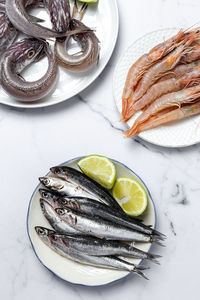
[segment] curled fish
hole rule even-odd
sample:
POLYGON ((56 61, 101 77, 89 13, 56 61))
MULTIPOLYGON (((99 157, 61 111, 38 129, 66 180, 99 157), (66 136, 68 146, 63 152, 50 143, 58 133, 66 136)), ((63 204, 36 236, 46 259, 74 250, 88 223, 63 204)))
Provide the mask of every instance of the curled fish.
MULTIPOLYGON (((99 58, 99 41, 94 32, 88 30, 90 29, 81 22, 84 12, 87 7, 85 3, 80 11, 79 11, 75 0, 75 3, 72 18, 70 22, 70 27, 71 31, 81 30, 87 32, 67 37, 64 42, 60 42, 57 40, 55 47, 56 54, 59 64, 68 70, 78 72, 87 70, 97 62, 99 58), (77 53, 73 54, 69 54, 69 44, 71 37, 81 46, 81 51, 77 53)), ((60 12, 58 12, 59 17, 60 12)))
POLYGON ((9 94, 14 97, 18 100, 23 101, 35 101, 43 98, 49 94, 54 88, 56 81, 58 72, 58 68, 54 52, 51 49, 48 43, 44 41, 33 38, 29 38, 18 42, 9 47, 2 57, 1 68, 1 84, 4 90, 9 94), (39 79, 35 81, 31 82, 25 81, 23 77, 20 74, 27 66, 34 62, 38 61, 46 55, 48 59, 48 68, 45 74, 39 79))
MULTIPOLYGON (((82 30, 69 31, 65 32, 58 32, 56 31, 40 25, 39 22, 43 22, 43 20, 29 14, 28 14, 27 10, 27 6, 28 6, 35 3, 35 0, 7 0, 6 3, 6 12, 11 22, 17 29, 26 34, 33 37, 45 39, 52 38, 61 37, 70 35, 82 32, 82 30)), ((56 0, 51 0, 54 1, 56 0)))

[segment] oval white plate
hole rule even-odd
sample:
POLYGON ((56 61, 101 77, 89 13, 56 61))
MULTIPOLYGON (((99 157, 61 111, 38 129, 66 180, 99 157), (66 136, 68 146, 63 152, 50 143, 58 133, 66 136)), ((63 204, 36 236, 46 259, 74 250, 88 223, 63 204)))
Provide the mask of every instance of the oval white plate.
MULTIPOLYGON (((93 267, 77 263, 67 259, 59 255, 53 251, 40 240, 35 231, 34 227, 38 225, 50 228, 49 224, 46 220, 41 211, 39 202, 40 196, 38 189, 43 186, 39 184, 34 191, 30 201, 27 216, 27 231, 34 251, 37 257, 43 265, 51 271, 57 276, 64 280, 72 283, 90 286, 97 286, 107 284, 120 279, 128 275, 129 272, 93 267)), ((152 225, 155 229, 156 221, 156 214, 154 204, 148 189, 142 180, 130 169, 118 161, 112 160, 116 166, 117 176, 130 177, 137 179, 143 186, 146 190, 148 197, 148 205, 146 210, 142 217, 145 224, 152 225)), ((63 164, 78 169, 77 164, 78 160, 82 157, 78 157, 63 164)), ((144 251, 149 251, 151 244, 141 244, 137 243, 137 247, 144 251)), ((141 263, 141 260, 131 259, 131 261, 137 264, 141 263)))
MULTIPOLYGON (((129 69, 134 62, 141 56, 146 53, 152 48, 159 43, 165 40, 178 32, 178 29, 172 28, 170 29, 163 29, 152 32, 145 35, 133 43, 123 54, 120 59, 115 69, 113 81, 113 91, 117 107, 120 113, 122 109, 122 102, 121 98, 126 77, 129 69)), ((140 133, 139 137, 149 142, 160 146, 171 147, 184 147, 192 145, 200 142, 200 114, 187 119, 179 121, 170 125, 161 126, 157 128, 140 133)), ((134 121, 137 116, 137 114, 127 122, 127 126, 131 127, 134 121)))
MULTIPOLYGON (((94 29, 97 36, 100 41, 100 56, 98 64, 88 71, 80 73, 79 74, 70 72, 60 67, 59 70, 59 78, 55 90, 52 95, 48 96, 40 102, 28 103, 17 102, 14 98, 10 97, 0 86, 0 103, 15 107, 28 108, 34 108, 50 106, 64 101, 78 94, 87 87, 98 77, 105 67, 111 56, 115 46, 118 34, 119 20, 117 2, 116 0, 101 0, 96 4, 90 4, 84 16, 83 20, 84 24, 94 29)), ((26 75, 26 79, 32 81, 41 77, 44 73, 44 68, 46 71, 47 63, 45 59, 40 62, 34 64, 30 66, 25 73, 26 75)), ((41 18, 47 18, 47 13, 43 10, 40 11, 36 10, 34 14, 41 18)), ((51 25, 48 21, 46 24, 51 25)))

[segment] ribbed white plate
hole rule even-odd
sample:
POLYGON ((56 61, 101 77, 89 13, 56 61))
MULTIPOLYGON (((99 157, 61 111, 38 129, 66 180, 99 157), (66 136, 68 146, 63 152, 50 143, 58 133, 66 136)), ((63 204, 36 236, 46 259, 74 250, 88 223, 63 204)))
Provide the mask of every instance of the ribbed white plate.
MULTIPOLYGON (((38 185, 35 190, 31 198, 27 216, 27 230, 34 251, 37 257, 43 265, 51 271, 57 276, 64 280, 72 283, 93 286, 97 286, 107 284, 120 279, 128 275, 129 272, 120 271, 89 266, 74 262, 59 255, 52 250, 40 240, 35 231, 34 227, 38 225, 50 228, 50 226, 43 215, 39 203, 40 195, 38 189, 42 187, 42 185, 38 185)), ((146 225, 152 225, 155 229, 156 221, 156 214, 154 204, 149 191, 144 182, 132 171, 127 167, 118 161, 112 160, 116 166, 117 176, 130 177, 137 179, 146 190, 148 197, 148 205, 146 211, 141 217, 146 225)), ((63 164, 77 169, 77 163, 80 157, 67 162, 63 164)), ((149 243, 137 244, 135 245, 142 250, 148 252, 151 246, 149 243)), ((137 264, 141 263, 141 260, 132 259, 131 261, 137 264)))
MULTIPOLYGON (((134 62, 142 55, 147 52, 153 47, 159 43, 165 40, 178 32, 178 29, 172 28, 170 29, 163 29, 152 32, 145 35, 133 43, 123 54, 120 59, 115 69, 113 81, 113 91, 117 107, 120 113, 122 109, 122 102, 121 98, 126 77, 129 69, 134 62)), ((143 132, 139 134, 139 137, 149 142, 160 146, 171 147, 184 147, 192 145, 200 142, 200 114, 187 119, 176 122, 170 125, 167 125, 143 132)), ((135 115, 127 122, 127 126, 131 127, 137 115, 135 115)))
MULTIPOLYGON (((94 65, 90 70, 80 73, 73 73, 68 71, 61 67, 59 69, 59 78, 55 90, 52 95, 48 96, 40 102, 26 103, 16 101, 15 99, 11 97, 0 87, 0 103, 15 107, 30 108, 44 107, 53 105, 65 101, 78 94, 92 83, 101 73, 107 64, 111 56, 115 46, 118 34, 119 20, 117 2, 117 0, 101 0, 96 3, 90 4, 84 16, 83 20, 84 24, 95 30, 96 35, 100 41, 100 56, 98 64, 94 65)), ((43 58, 43 60, 30 66, 25 72, 25 78, 30 81, 38 80, 44 74, 47 68, 47 60, 43 58)), ((38 9, 32 12, 33 14, 45 20, 49 20, 49 16, 45 10, 38 9)), ((49 21, 43 24, 45 26, 52 27, 49 21)), ((73 0, 69 1, 73 6, 73 0)))

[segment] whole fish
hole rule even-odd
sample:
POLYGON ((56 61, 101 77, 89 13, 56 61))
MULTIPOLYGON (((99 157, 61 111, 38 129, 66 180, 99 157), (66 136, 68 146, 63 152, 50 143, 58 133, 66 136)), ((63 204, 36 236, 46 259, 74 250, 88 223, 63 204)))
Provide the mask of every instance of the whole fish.
MULTIPOLYGON (((28 14, 27 10, 27 6, 33 4, 31 3, 36 1, 32 0, 34 1, 28 0, 7 0, 6 3, 6 12, 12 24, 20 31, 28 35, 33 37, 45 39, 52 38, 57 38, 70 35, 76 34, 82 32, 83 32, 83 30, 79 30, 63 32, 58 32, 40 25, 40 24, 37 23, 44 21, 34 16, 28 14)), ((53 0, 54 2, 55 4, 55 0, 53 0)))
POLYGON ((57 176, 58 177, 76 186, 80 187, 86 191, 90 194, 90 198, 96 198, 100 201, 117 209, 123 213, 124 215, 124 213, 121 208, 117 202, 109 192, 97 182, 91 179, 83 173, 73 168, 65 166, 55 166, 57 167, 50 168, 51 172, 57 176))
MULTIPOLYGON (((56 41, 55 47, 56 55, 59 63, 65 68, 71 71, 79 72, 87 70, 97 62, 99 58, 99 41, 94 32, 90 31, 91 32, 87 32, 80 34, 74 35, 66 38, 64 43, 56 41), (75 54, 69 54, 69 44, 71 37, 78 43, 81 48, 81 51, 75 54)), ((87 7, 87 5, 85 2, 80 10, 79 10, 77 5, 77 1, 75 1, 72 17, 70 24, 70 29, 74 31, 79 29, 86 31, 90 29, 81 22, 85 11, 87 7)), ((61 13, 59 10, 57 13, 58 19, 61 13)))
POLYGON ((40 40, 33 38, 28 38, 20 41, 10 46, 7 50, 2 56, 1 71, 1 78, 0 80, 3 88, 6 92, 20 101, 35 101, 43 98, 53 91, 57 78, 58 72, 58 68, 55 55, 46 41, 40 40), (46 55, 48 59, 48 68, 45 74, 39 79, 35 81, 29 82, 24 80, 24 79, 20 74, 26 67, 34 62, 38 61, 46 55))
POLYGON ((54 211, 70 226, 78 231, 82 232, 89 235, 104 239, 117 240, 129 241, 142 242, 150 243, 155 241, 156 243, 159 238, 155 236, 150 235, 137 231, 133 230, 129 228, 104 219, 99 217, 90 216, 76 211, 74 211, 68 208, 58 208, 54 211))
MULTIPOLYGON (((79 197, 91 197, 91 194, 80 186, 75 185, 71 183, 56 177, 40 177, 39 179, 40 181, 45 187, 62 195, 72 196, 79 197)), ((95 199, 97 199, 96 197, 95 199)))
POLYGON ((118 224, 128 227, 134 230, 140 231, 147 234, 156 235, 160 236, 160 239, 163 240, 165 236, 161 233, 139 222, 135 219, 125 215, 120 214, 117 210, 112 210, 114 209, 106 205, 95 200, 84 197, 70 197, 62 196, 62 197, 58 194, 56 194, 44 189, 40 189, 39 191, 42 197, 50 204, 55 208, 62 206, 93 216, 98 216, 111 221, 118 224))
POLYGON ((2 54, 14 41, 18 33, 17 31, 11 23, 6 14, 5 3, 1 2, 0 5, 0 54, 2 54))
POLYGON ((64 221, 63 221, 55 211, 53 207, 47 202, 46 201, 41 199, 40 201, 40 205, 43 213, 45 217, 48 221, 49 223, 56 231, 57 232, 62 234, 71 235, 75 234, 78 235, 84 234, 74 229, 70 226, 64 221))
POLYGON ((134 247, 131 245, 118 241, 112 241, 104 240, 88 236, 72 236, 60 235, 55 233, 54 235, 54 239, 61 238, 62 238, 65 245, 69 248, 74 251, 77 251, 88 255, 97 256, 112 256, 110 255, 123 256, 130 257, 138 259, 146 259, 156 263, 159 264, 157 260, 155 259, 160 257, 160 255, 156 255, 149 253, 147 253, 134 247))
POLYGON ((114 269, 126 271, 130 272, 134 272, 143 277, 146 279, 149 279, 140 271, 148 268, 146 268, 141 266, 137 266, 119 258, 114 256, 93 256, 84 254, 76 251, 72 251, 63 241, 63 240, 60 236, 56 237, 52 232, 53 231, 43 227, 39 226, 35 227, 36 232, 41 240, 49 247, 54 251, 63 256, 67 258, 80 263, 94 266, 114 269))

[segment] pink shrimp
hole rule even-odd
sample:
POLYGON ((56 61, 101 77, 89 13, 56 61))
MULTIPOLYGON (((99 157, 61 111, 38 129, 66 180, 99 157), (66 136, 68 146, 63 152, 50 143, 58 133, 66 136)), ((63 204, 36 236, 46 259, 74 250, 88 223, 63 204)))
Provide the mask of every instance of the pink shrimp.
POLYGON ((128 72, 128 73, 125 84, 122 97, 122 116, 124 116, 126 112, 128 99, 132 96, 133 90, 145 72, 157 61, 163 57, 175 48, 181 40, 185 32, 181 29, 176 35, 170 38, 164 42, 159 44, 149 51, 149 53, 142 56, 132 65, 128 72))
POLYGON ((179 77, 185 74, 193 71, 193 67, 195 67, 199 65, 200 64, 200 60, 196 60, 198 61, 194 61, 188 64, 182 64, 178 65, 167 74, 161 77, 156 83, 158 83, 167 80, 171 78, 179 77))
POLYGON ((188 47, 193 41, 195 36, 191 36, 185 41, 160 61, 156 64, 151 67, 144 75, 138 85, 133 95, 129 98, 127 107, 126 112, 123 116, 122 121, 127 121, 130 117, 131 116, 129 112, 132 107, 136 101, 138 101, 155 82, 165 74, 167 73, 175 67, 179 62, 182 56, 189 51, 188 47))
POLYGON ((200 44, 197 44, 193 46, 191 51, 190 52, 185 54, 181 59, 181 62, 184 63, 189 63, 194 61, 198 59, 200 59, 200 44))
POLYGON ((149 122, 141 124, 138 129, 137 132, 138 135, 140 132, 155 128, 159 126, 167 124, 178 120, 187 118, 194 115, 200 114, 200 101, 194 104, 187 105, 171 111, 156 118, 150 120, 149 122))
POLYGON ((185 103, 189 103, 200 97, 200 84, 193 87, 187 88, 180 91, 167 94, 166 94, 162 96, 156 100, 144 111, 142 113, 136 120, 131 128, 125 132, 126 136, 129 137, 136 135, 141 124, 149 120, 152 116, 156 116, 159 112, 167 108, 169 108, 175 106, 180 106, 185 103))
POLYGON ((155 100, 165 94, 166 94, 178 91, 182 89, 192 83, 195 82, 195 78, 198 82, 200 80, 198 80, 200 76, 200 66, 195 66, 197 67, 193 67, 192 71, 187 73, 183 76, 181 76, 177 78, 173 78, 154 84, 141 99, 134 104, 129 111, 129 115, 127 117, 131 116, 136 112, 144 108, 145 106, 150 104, 155 100))

